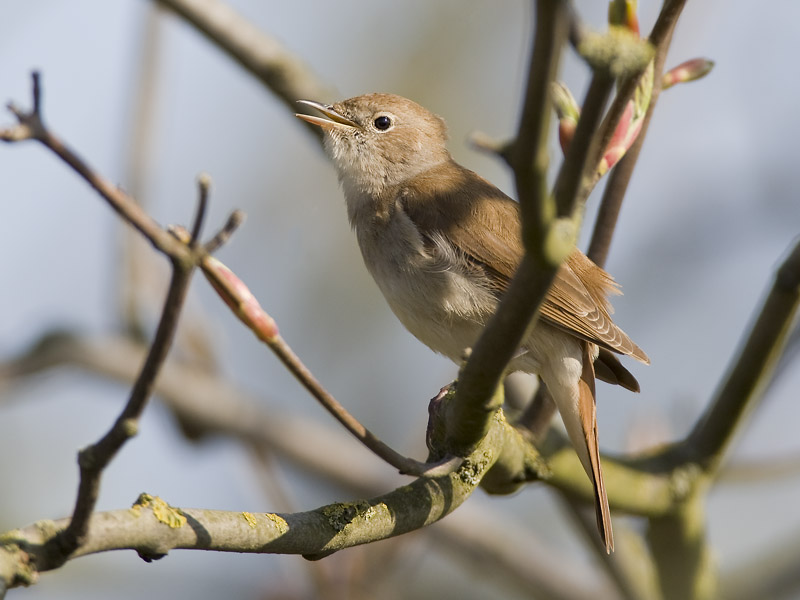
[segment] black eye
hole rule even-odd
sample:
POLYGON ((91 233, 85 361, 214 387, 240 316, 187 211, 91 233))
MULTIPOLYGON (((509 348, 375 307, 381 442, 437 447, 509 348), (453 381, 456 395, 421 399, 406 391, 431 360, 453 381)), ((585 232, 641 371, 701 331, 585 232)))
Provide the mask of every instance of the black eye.
POLYGON ((384 131, 388 129, 392 126, 392 120, 387 116, 383 115, 375 118, 374 123, 375 128, 381 131, 384 131))

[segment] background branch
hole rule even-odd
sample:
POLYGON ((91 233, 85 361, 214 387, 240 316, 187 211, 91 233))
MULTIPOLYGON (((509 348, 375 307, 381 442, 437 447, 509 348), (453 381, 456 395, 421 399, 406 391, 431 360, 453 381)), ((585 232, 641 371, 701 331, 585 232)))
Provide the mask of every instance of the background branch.
POLYGON ((795 320, 800 299, 800 240, 798 240, 777 272, 771 289, 737 356, 733 359, 726 375, 708 408, 685 441, 694 458, 710 472, 716 472, 733 437, 745 417, 762 398, 795 320))
MULTIPOLYGON (((258 79, 293 112, 305 112, 304 108, 295 102, 300 99, 309 98, 324 99, 333 97, 336 91, 322 83, 307 64, 277 41, 260 30, 226 4, 218 0, 154 0, 160 5, 174 12, 191 24, 212 42, 258 79)), ((306 122, 307 128, 321 141, 323 132, 318 128, 306 122)))

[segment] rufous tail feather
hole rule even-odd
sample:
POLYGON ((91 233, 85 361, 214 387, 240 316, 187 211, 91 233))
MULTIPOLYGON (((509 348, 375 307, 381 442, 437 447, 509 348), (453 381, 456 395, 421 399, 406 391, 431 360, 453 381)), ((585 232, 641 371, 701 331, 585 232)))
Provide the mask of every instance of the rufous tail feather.
POLYGON ((594 488, 597 526, 608 553, 613 551, 614 543, 610 511, 602 473, 597 434, 595 395, 595 381, 594 370, 588 343, 582 342, 583 369, 579 383, 579 412, 591 468, 590 474, 594 488))

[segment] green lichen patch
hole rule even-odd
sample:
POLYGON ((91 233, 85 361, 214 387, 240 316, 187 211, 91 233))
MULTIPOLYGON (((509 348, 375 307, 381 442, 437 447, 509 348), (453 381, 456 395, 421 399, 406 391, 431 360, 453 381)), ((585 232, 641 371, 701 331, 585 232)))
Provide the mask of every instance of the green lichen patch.
POLYGON ((367 520, 376 514, 376 510, 369 502, 363 501, 352 503, 339 503, 326 506, 321 509, 322 514, 326 517, 329 525, 337 532, 341 532, 352 522, 358 517, 362 517, 367 520))
POLYGON ((480 482, 484 471, 491 462, 491 454, 488 450, 483 452, 478 461, 474 458, 465 460, 458 472, 458 475, 461 481, 470 486, 477 486, 480 482))

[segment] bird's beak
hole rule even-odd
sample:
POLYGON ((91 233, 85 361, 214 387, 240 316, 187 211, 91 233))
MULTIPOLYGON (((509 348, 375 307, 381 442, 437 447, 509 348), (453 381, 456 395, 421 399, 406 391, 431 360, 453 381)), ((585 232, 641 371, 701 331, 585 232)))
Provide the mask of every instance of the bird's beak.
POLYGON ((298 113, 294 116, 318 126, 326 130, 330 130, 339 127, 358 127, 357 123, 347 118, 335 111, 331 105, 327 105, 312 101, 306 100, 298 100, 299 103, 307 105, 321 112, 326 118, 319 117, 306 114, 298 113))

